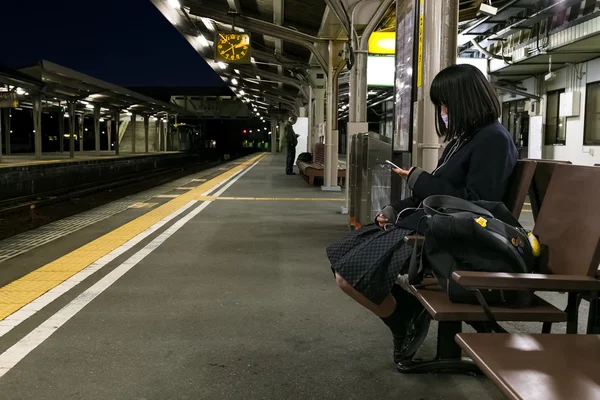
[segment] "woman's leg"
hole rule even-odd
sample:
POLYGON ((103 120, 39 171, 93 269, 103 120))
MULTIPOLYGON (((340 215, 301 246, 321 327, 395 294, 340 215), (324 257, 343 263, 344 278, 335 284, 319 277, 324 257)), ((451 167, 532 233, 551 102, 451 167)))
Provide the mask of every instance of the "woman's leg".
POLYGON ((394 285, 390 293, 379 306, 367 298, 346 281, 343 277, 336 273, 336 281, 339 287, 348 295, 361 305, 375 314, 389 327, 393 335, 394 350, 393 357, 395 363, 400 363, 403 359, 412 357, 418 348, 418 346, 409 347, 405 341, 409 323, 418 302, 416 298, 398 285, 394 285))

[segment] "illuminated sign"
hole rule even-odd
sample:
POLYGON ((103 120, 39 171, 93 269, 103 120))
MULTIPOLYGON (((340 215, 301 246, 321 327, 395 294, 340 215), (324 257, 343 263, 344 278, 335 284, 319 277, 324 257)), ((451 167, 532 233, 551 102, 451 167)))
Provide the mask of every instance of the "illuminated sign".
POLYGON ((396 46, 396 32, 373 32, 369 38, 368 45, 368 49, 369 53, 374 54, 391 55, 395 54, 396 46))
POLYGON ((394 86, 395 70, 395 56, 368 56, 367 69, 367 82, 368 86, 394 86))

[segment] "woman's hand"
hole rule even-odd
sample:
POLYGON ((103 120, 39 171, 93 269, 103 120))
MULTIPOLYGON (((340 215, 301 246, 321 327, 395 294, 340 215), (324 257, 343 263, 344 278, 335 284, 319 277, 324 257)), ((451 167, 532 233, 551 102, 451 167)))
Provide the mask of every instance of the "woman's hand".
POLYGON ((394 169, 392 169, 393 171, 401 177, 405 179, 407 179, 408 176, 414 167, 411 167, 409 170, 405 170, 400 168, 394 169))
POLYGON ((387 223, 389 223, 388 219, 386 218, 382 215, 378 215, 376 219, 376 220, 379 225, 379 226, 383 228, 387 223))

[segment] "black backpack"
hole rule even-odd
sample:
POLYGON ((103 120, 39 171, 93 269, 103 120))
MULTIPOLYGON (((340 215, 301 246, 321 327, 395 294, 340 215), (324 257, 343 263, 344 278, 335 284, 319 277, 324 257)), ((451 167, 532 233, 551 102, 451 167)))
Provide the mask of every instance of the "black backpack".
MULTIPOLYGON (((426 223, 425 238, 419 263, 415 245, 409 269, 409 280, 411 284, 421 284, 424 274, 430 273, 437 278, 441 287, 453 303, 478 303, 474 293, 463 288, 452 279, 452 272, 457 271, 472 271, 518 273, 530 273, 534 271, 539 250, 537 239, 532 233, 524 229, 502 203, 481 201, 472 202, 449 196, 431 196, 422 202, 426 214, 420 223, 426 223)), ((486 290, 481 293, 489 304, 528 304, 533 297, 532 293, 496 290, 486 290)))
POLYGON ((312 154, 307 152, 305 152, 298 155, 297 160, 303 162, 308 163, 312 162, 312 154))

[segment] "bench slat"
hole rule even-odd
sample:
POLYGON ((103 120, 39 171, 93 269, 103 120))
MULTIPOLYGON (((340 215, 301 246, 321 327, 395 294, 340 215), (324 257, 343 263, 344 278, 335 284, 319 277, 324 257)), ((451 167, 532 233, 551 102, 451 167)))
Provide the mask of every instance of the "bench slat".
POLYGON ((509 399, 546 400, 564 400, 568 399, 589 400, 600 398, 600 335, 518 334, 481 334, 461 333, 456 336, 456 342, 509 399))
MULTIPOLYGON (((425 307, 433 319, 437 321, 490 321, 480 304, 462 304, 452 303, 439 286, 438 280, 429 278, 424 280, 424 284, 417 287, 411 286, 411 291, 425 307)), ((489 307, 497 321, 527 321, 550 322, 564 322, 568 319, 566 313, 558 309, 541 298, 536 297, 535 304, 529 307, 489 307)))
POLYGON ((572 291, 578 292, 589 291, 600 291, 600 281, 594 278, 585 276, 561 275, 530 274, 522 273, 491 273, 471 271, 455 271, 452 276, 453 280, 457 282, 466 289, 493 289, 516 290, 557 291, 561 292, 572 291))

